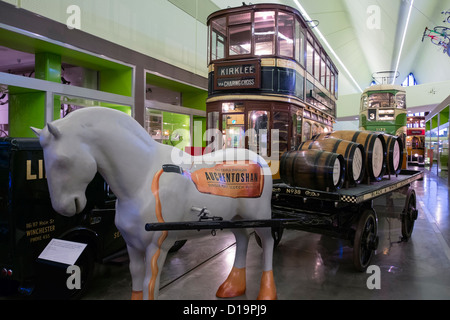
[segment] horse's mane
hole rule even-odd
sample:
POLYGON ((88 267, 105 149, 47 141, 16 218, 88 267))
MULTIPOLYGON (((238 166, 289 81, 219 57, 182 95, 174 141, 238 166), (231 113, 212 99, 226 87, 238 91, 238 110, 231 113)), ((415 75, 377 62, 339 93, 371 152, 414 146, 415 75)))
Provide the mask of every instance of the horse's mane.
POLYGON ((139 123, 131 116, 123 112, 113 109, 105 107, 89 107, 87 108, 79 109, 71 113, 66 117, 54 122, 57 127, 59 122, 61 123, 68 121, 79 124, 83 129, 94 130, 96 131, 104 129, 111 130, 104 133, 110 135, 115 131, 119 130, 119 128, 131 132, 133 139, 139 138, 142 142, 147 144, 152 141, 151 137, 139 123), (101 125, 102 122, 108 125, 101 125))

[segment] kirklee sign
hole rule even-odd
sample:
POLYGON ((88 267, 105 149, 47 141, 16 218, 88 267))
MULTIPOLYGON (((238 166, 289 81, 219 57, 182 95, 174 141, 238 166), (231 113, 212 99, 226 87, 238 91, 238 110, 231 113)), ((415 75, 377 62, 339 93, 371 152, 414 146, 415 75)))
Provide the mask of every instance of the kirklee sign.
POLYGON ((214 77, 214 90, 239 89, 243 89, 260 88, 260 71, 261 69, 259 60, 252 60, 254 61, 233 62, 235 63, 215 64, 214 77))

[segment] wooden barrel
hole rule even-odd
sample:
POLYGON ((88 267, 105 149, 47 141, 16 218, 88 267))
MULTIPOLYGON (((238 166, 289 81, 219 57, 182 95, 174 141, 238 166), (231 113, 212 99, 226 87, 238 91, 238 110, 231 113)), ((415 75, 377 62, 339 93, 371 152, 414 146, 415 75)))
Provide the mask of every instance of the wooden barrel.
POLYGON ((303 150, 301 151, 289 151, 283 154, 281 158, 280 169, 280 176, 283 182, 292 186, 325 191, 334 191, 341 188, 344 182, 345 176, 345 163, 342 155, 325 151, 317 150, 303 150))
POLYGON ((395 175, 401 171, 403 163, 403 158, 404 148, 402 139, 400 137, 383 133, 386 142, 387 154, 387 160, 386 158, 387 166, 387 173, 395 175))
POLYGON ((365 165, 367 177, 372 181, 380 181, 386 172, 386 143, 383 134, 367 131, 340 130, 329 133, 324 133, 314 136, 312 140, 322 140, 331 137, 359 143, 363 145, 365 152, 365 165))
POLYGON ((298 150, 303 150, 314 149, 336 153, 341 154, 343 157, 345 162, 346 178, 349 183, 353 184, 357 184, 361 182, 365 173, 365 154, 363 146, 359 143, 353 142, 347 140, 331 138, 320 140, 308 140, 300 144, 298 150))

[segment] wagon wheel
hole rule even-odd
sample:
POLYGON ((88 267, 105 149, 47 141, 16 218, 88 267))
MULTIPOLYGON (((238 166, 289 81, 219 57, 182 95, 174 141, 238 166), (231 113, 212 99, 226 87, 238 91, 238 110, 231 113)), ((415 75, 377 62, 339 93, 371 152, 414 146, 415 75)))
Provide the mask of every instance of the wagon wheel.
POLYGON ((368 210, 364 210, 361 216, 358 221, 357 227, 354 240, 353 257, 353 261, 355 268, 359 271, 365 271, 369 264, 378 245, 377 226, 377 218, 375 212, 370 209, 368 210))
POLYGON ((415 221, 418 216, 418 211, 416 208, 416 197, 414 189, 410 189, 407 196, 404 210, 402 214, 402 241, 408 241, 413 231, 415 221))
MULTIPOLYGON (((284 228, 281 227, 277 228, 273 227, 272 230, 272 236, 274 240, 274 248, 278 246, 278 245, 281 240, 283 234, 284 228)), ((255 234, 255 239, 257 243, 260 247, 262 247, 262 243, 260 238, 256 232, 255 234)))

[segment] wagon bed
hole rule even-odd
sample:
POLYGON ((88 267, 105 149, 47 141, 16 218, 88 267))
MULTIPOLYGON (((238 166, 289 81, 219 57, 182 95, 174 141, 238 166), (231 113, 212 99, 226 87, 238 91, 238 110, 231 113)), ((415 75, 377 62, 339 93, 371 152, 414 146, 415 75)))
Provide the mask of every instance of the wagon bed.
POLYGON ((315 190, 290 186, 284 183, 274 183, 272 195, 272 219, 262 220, 247 220, 225 221, 221 217, 211 216, 206 207, 203 213, 199 213, 199 221, 151 223, 147 223, 144 228, 148 231, 177 230, 198 230, 211 229, 213 233, 217 230, 239 228, 254 228, 271 227, 273 237, 277 245, 281 239, 284 229, 293 229, 328 235, 337 238, 348 240, 353 248, 353 260, 355 268, 359 271, 366 270, 378 245, 378 222, 376 210, 385 210, 390 215, 402 221, 402 236, 405 241, 410 238, 418 213, 416 207, 416 198, 414 190, 410 186, 412 182, 423 178, 423 172, 419 171, 403 170, 397 175, 387 176, 380 181, 371 183, 362 183, 354 187, 346 188, 333 192, 315 190))

